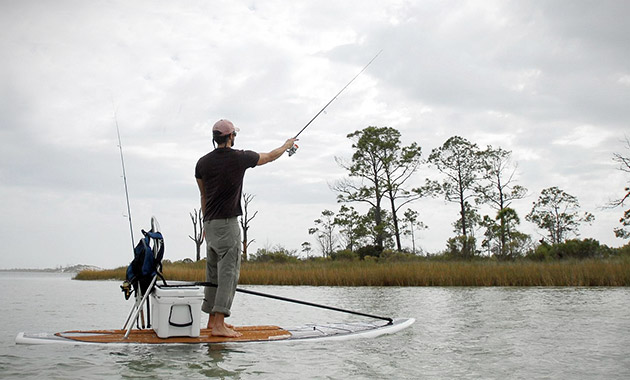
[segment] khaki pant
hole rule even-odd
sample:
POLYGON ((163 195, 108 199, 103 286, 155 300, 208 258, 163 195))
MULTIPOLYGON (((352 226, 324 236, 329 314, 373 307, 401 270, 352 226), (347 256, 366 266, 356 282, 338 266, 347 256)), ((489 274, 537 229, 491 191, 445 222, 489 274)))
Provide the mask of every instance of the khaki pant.
POLYGON ((217 288, 205 286, 205 296, 202 306, 202 310, 207 313, 220 313, 229 316, 239 277, 241 260, 241 231, 238 221, 235 217, 227 219, 217 219, 204 222, 207 251, 207 260, 206 281, 217 284, 217 288))

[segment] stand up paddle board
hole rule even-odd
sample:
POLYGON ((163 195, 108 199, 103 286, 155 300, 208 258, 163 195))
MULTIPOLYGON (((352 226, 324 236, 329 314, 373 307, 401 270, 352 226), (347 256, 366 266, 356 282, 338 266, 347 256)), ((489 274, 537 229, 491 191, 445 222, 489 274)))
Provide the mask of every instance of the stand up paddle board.
POLYGON ((408 327, 416 321, 412 318, 399 318, 391 322, 379 321, 340 323, 310 324, 296 327, 262 326, 243 326, 234 328, 243 335, 235 338, 211 336, 211 330, 201 329, 198 337, 177 337, 159 338, 153 329, 132 330, 127 338, 124 337, 126 330, 119 330, 68 331, 56 333, 32 333, 22 332, 17 335, 16 344, 178 344, 233 344, 251 342, 310 341, 335 340, 345 340, 359 338, 373 338, 381 335, 395 333, 408 327))

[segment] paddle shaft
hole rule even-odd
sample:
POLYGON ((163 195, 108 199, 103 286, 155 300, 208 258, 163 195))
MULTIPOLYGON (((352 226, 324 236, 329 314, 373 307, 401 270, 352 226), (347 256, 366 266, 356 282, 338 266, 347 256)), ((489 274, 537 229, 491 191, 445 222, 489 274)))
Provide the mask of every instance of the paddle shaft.
MULTIPOLYGON (((393 319, 388 317, 384 317, 335 307, 319 304, 309 302, 275 295, 263 293, 245 289, 237 288, 236 291, 247 294, 279 300, 314 307, 336 311, 345 313, 367 317, 384 320, 389 322, 389 324, 393 324, 393 319)), ((191 285, 217 287, 217 285, 209 282, 196 282, 191 285)), ((185 285, 184 284, 180 285, 167 285, 171 287, 184 286, 189 286, 189 284, 185 285)))

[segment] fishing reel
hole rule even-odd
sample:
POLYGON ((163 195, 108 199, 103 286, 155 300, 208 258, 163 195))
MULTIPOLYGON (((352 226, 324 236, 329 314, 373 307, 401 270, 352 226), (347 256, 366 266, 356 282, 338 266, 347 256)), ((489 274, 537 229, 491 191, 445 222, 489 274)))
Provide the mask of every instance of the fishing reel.
POLYGON ((287 149, 287 154, 288 152, 289 157, 296 153, 298 148, 299 148, 297 144, 293 144, 293 146, 291 148, 287 149))
POLYGON ((126 281, 124 281, 122 285, 120 287, 125 296, 125 300, 128 300, 133 292, 132 285, 130 282, 126 281))

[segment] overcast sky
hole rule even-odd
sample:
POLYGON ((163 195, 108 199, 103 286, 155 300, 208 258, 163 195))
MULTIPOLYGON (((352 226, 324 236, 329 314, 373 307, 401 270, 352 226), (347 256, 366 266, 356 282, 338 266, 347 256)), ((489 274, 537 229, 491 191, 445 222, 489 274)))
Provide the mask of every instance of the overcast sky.
MULTIPOLYGON (((455 134, 483 147, 490 145, 512 151, 519 184, 529 189, 529 196, 513 204, 522 219, 521 230, 540 240, 542 234, 524 218, 543 188, 556 186, 577 197, 583 210, 595 214, 595 224, 581 228, 581 235, 615 247, 625 244, 612 233, 624 211, 601 208, 610 200, 622 196, 628 180, 612 160, 613 153, 624 153, 624 138, 630 134, 630 2, 624 1, 292 1, 155 1, 5 0, 0 2, 0 160, 0 268, 41 268, 82 263, 111 268, 128 264, 132 255, 116 129, 117 119, 122 139, 136 240, 155 214, 165 235, 166 258, 176 260, 195 256, 190 212, 200 204, 193 170, 198 158, 211 150, 211 125, 220 118, 229 118, 240 128, 236 148, 271 151, 297 132, 382 48, 382 54, 300 137, 298 154, 247 172, 244 191, 256 195, 250 209, 259 213, 251 224, 252 250, 278 245, 298 250, 303 241, 315 242, 307 231, 325 208, 337 212, 340 206, 329 186, 346 175, 333 157, 351 158, 352 150, 347 134, 372 125, 399 129, 404 145, 417 141, 425 157, 455 134)), ((420 234, 417 244, 428 252, 442 251, 458 216, 457 205, 429 198, 411 205, 430 228, 420 234)), ((409 185, 419 185, 433 172, 423 167, 409 185)))

